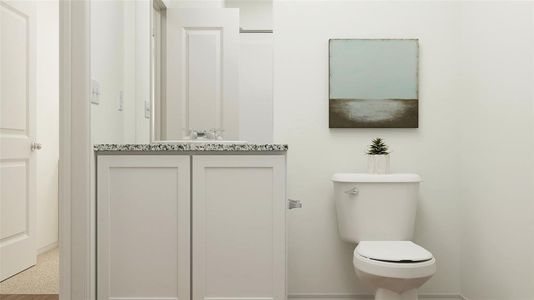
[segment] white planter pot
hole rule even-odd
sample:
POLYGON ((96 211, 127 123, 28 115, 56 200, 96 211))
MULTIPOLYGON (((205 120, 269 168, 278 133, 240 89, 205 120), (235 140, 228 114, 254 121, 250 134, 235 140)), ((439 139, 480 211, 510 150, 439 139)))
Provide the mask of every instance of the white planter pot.
POLYGON ((368 155, 368 173, 373 174, 388 174, 389 172, 390 164, 390 160, 389 155, 368 155))

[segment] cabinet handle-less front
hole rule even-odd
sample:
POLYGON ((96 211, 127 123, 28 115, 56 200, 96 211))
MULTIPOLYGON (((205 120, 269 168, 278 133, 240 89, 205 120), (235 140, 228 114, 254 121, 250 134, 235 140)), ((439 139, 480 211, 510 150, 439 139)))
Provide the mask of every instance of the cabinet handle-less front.
POLYGON ((288 199, 288 208, 291 209, 302 208, 302 202, 299 200, 288 199))

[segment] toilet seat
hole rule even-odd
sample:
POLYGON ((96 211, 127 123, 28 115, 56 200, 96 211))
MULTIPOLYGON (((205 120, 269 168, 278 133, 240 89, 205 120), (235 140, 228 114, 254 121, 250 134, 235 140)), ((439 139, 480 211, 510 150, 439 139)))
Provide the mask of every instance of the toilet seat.
POLYGON ((381 277, 398 278, 404 279, 421 278, 432 276, 436 270, 436 265, 435 260, 431 253, 422 247, 410 241, 361 241, 354 251, 353 265, 358 271, 381 277))
POLYGON ((364 257, 375 260, 387 262, 420 262, 427 261, 433 258, 432 254, 422 247, 410 241, 361 241, 356 248, 355 252, 364 257))

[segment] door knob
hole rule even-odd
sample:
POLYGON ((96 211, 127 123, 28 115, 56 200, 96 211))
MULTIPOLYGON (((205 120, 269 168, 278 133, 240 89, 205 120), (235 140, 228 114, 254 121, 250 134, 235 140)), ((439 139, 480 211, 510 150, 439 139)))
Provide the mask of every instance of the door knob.
POLYGON ((34 151, 42 149, 42 145, 39 143, 34 141, 34 142, 31 143, 31 151, 34 151))

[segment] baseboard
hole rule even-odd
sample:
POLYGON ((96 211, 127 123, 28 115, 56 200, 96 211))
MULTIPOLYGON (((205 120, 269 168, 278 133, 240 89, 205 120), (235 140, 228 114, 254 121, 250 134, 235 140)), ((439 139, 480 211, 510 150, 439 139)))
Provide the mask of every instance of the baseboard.
POLYGON ((273 298, 271 297, 205 297, 204 300, 273 300, 273 298))
POLYGON ((452 299, 459 300, 467 300, 460 294, 451 294, 447 293, 443 294, 429 294, 423 293, 419 295, 419 299, 424 300, 437 299, 441 299, 454 300, 452 299))
MULTIPOLYGON (((311 294, 298 293, 294 294, 289 294, 287 299, 312 300, 338 300, 342 299, 351 300, 365 300, 374 299, 374 295, 370 294, 329 294, 315 293, 311 294)), ((424 293, 419 295, 419 300, 469 300, 459 294, 434 294, 424 293)))
POLYGON ((178 300, 178 298, 174 298, 174 297, 171 298, 167 297, 163 298, 157 297, 159 298, 148 297, 150 298, 142 297, 110 297, 109 300, 178 300))
POLYGON ((343 294, 313 293, 309 294, 300 293, 296 294, 289 294, 288 299, 311 300, 330 300, 347 299, 351 300, 370 299, 374 299, 373 295, 369 294, 343 294))
POLYGON ((55 248, 58 247, 58 242, 56 241, 48 245, 42 247, 38 249, 37 250, 37 255, 39 255, 55 248))
POLYGON ((467 300, 460 294, 451 294, 447 293, 435 294, 431 294, 423 293, 419 295, 419 299, 423 300, 438 299, 447 299, 463 300, 467 300))

